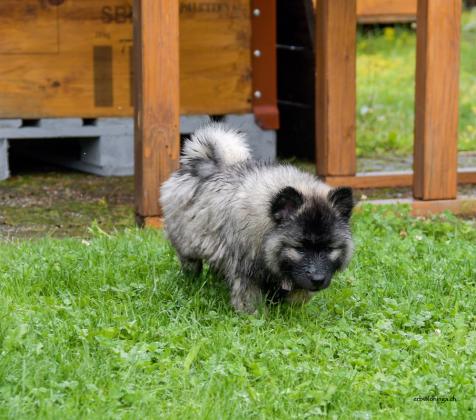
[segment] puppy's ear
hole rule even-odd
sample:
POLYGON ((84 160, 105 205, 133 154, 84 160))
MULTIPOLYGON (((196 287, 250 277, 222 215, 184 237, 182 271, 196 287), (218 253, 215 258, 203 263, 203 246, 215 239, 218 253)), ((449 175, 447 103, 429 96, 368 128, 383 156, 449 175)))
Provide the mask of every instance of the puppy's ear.
POLYGON ((328 194, 328 198, 333 207, 337 209, 337 210, 347 221, 350 217, 355 204, 353 197, 353 192, 351 188, 347 187, 339 187, 331 190, 328 194))
POLYGON ((272 200, 271 205, 271 214, 273 219, 278 223, 279 223, 287 219, 301 206, 303 202, 303 198, 301 194, 296 190, 292 187, 288 186, 279 191, 272 200))

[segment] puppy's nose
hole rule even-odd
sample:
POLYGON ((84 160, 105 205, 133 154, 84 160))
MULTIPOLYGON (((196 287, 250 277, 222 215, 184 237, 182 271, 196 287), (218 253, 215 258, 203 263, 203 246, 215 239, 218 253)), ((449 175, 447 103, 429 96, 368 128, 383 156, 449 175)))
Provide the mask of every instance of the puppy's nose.
POLYGON ((324 285, 326 279, 325 275, 319 274, 313 274, 311 277, 311 281, 314 286, 317 287, 324 285))

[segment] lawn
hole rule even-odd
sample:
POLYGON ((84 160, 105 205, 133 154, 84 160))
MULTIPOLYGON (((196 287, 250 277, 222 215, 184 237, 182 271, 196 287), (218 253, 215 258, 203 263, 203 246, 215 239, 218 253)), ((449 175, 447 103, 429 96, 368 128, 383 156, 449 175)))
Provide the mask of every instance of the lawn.
MULTIPOLYGON (((195 280, 182 275, 175 253, 160 231, 133 228, 133 179, 105 178, 99 183, 95 177, 73 174, 49 174, 42 176, 20 175, 0 184, 0 418, 67 418, 168 418, 172 419, 203 418, 315 418, 321 416, 346 419, 399 418, 476 419, 476 219, 466 220, 447 214, 428 219, 411 218, 407 206, 371 208, 365 204, 352 218, 357 252, 348 270, 338 275, 330 288, 316 295, 308 306, 271 306, 256 316, 238 315, 230 308, 227 287, 208 270, 195 280)), ((411 155, 413 132, 415 33, 411 28, 399 26, 358 33, 358 156, 411 155)), ((459 150, 476 150, 476 13, 465 12, 463 20, 459 150)), ((400 195, 394 190, 380 194, 400 195)))
POLYGON ((0 418, 244 418, 306 418, 327 415, 333 418, 476 418, 476 232, 474 220, 460 220, 448 214, 427 220, 410 218, 406 207, 373 209, 366 207, 352 218, 357 252, 349 269, 337 277, 330 288, 315 296, 310 305, 302 307, 276 306, 256 316, 236 315, 229 306, 226 288, 209 272, 196 281, 182 276, 173 250, 159 231, 130 229, 109 234, 93 224, 86 239, 46 239, 0 242, 0 418), (415 401, 421 397, 437 397, 455 401, 415 401))
MULTIPOLYGON (((412 153, 413 137, 415 67, 416 38, 415 31, 406 26, 397 26, 359 32, 358 38, 357 67, 357 139, 359 156, 372 156, 390 153, 404 155, 412 153)), ((459 151, 476 151, 476 8, 471 12, 466 11, 463 15, 461 41, 460 106, 459 135, 459 151)))

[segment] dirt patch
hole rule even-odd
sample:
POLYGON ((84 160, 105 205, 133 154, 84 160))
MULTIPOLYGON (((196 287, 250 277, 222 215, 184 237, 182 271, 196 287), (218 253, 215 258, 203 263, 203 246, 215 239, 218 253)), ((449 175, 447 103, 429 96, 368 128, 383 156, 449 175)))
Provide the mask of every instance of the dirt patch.
POLYGON ((132 177, 100 177, 85 174, 69 172, 49 172, 16 176, 0 183, 0 238, 20 238, 50 235, 59 237, 74 236, 87 236, 89 227, 95 222, 105 231, 111 231, 129 226, 134 226, 134 190, 132 177))
MULTIPOLYGON (((95 223, 106 232, 110 232, 134 226, 134 186, 133 177, 101 177, 80 173, 51 171, 31 173, 12 177, 5 181, 0 181, 0 239, 6 239, 39 237, 47 235, 58 237, 89 237, 89 228, 95 223)), ((411 188, 399 188, 397 189, 371 189, 355 191, 356 198, 360 200, 395 198, 410 198, 412 194, 411 188)), ((476 197, 476 186, 464 185, 459 188, 460 195, 476 197)), ((301 162, 292 162, 303 169, 314 173, 314 165, 301 162)), ((370 166, 375 167, 380 164, 375 162, 370 166)))

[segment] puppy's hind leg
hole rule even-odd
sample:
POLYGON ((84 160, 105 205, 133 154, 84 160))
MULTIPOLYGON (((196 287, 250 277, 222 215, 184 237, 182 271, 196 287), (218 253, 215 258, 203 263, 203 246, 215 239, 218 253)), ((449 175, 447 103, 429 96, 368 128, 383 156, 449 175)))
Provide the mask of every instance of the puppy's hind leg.
POLYGON ((263 298, 261 289, 257 286, 251 283, 247 280, 244 280, 240 278, 237 278, 231 282, 231 302, 236 311, 244 313, 256 313, 259 305, 262 301, 263 298))
POLYGON ((183 256, 179 254, 179 258, 181 265, 182 271, 185 275, 193 277, 198 277, 200 274, 202 270, 202 260, 183 256))

